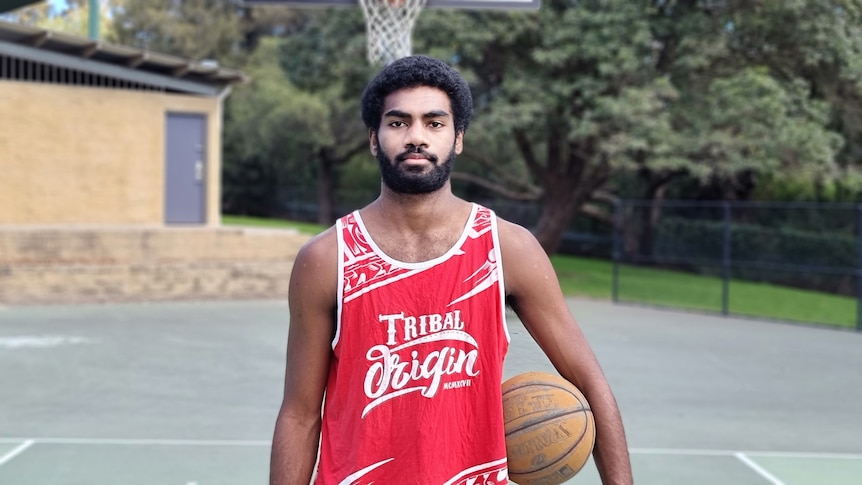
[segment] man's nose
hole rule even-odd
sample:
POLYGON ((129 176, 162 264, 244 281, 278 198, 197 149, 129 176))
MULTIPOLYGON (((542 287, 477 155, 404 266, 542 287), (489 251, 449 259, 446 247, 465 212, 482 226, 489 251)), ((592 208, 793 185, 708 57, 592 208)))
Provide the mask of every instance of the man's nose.
POLYGON ((405 142, 405 146, 422 147, 428 147, 427 133, 423 124, 421 123, 410 124, 406 135, 405 142))

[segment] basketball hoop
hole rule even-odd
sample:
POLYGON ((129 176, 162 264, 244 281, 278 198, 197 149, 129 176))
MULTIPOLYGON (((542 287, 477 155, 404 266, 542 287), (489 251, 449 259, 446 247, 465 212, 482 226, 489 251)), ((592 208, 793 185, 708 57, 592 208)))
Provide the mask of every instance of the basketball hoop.
POLYGON ((365 16, 366 21, 368 60, 373 64, 378 64, 386 65, 400 58, 411 55, 412 51, 411 35, 416 19, 426 4, 428 0, 358 0, 365 16))
POLYGON ((242 5, 256 5, 279 4, 287 6, 302 7, 354 6, 358 3, 362 8, 366 22, 368 61, 373 64, 387 64, 397 59, 411 55, 412 51, 411 35, 416 19, 424 8, 500 10, 539 10, 542 0, 239 0, 242 5))

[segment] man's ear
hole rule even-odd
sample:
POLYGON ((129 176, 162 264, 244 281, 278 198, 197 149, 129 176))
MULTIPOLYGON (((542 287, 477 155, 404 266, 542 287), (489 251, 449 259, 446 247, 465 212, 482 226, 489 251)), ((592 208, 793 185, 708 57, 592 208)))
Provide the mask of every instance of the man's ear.
POLYGON ((456 135, 454 148, 456 154, 459 155, 462 153, 463 149, 463 143, 464 131, 460 131, 456 133, 456 135))
POLYGON ((377 155, 378 146, 376 132, 369 129, 369 145, 372 155, 376 157, 377 155))

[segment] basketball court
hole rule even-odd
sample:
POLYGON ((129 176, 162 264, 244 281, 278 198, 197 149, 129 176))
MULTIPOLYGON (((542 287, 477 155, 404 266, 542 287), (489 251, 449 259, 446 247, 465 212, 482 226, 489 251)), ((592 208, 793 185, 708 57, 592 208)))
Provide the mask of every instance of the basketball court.
MULTIPOLYGON (((21 307, 0 308, 0 483, 18 485, 214 485, 267 483, 271 437, 282 392, 289 309, 284 301, 258 301, 21 307)), ((570 306, 593 344, 619 402, 628 435, 635 479, 639 485, 858 485, 862 479, 862 334, 794 325, 745 320, 573 299, 570 306)), ((386 0, 373 12, 364 0, 272 0, 247 3, 329 7, 362 4, 369 26, 369 47, 378 63, 409 50, 410 25, 422 8, 536 9, 540 0, 386 0), (411 4, 421 7, 396 9, 411 4)), ((512 339, 505 377, 536 370, 554 370, 514 316, 509 320, 512 339)), ((594 464, 590 462, 569 484, 601 484, 594 464)))
MULTIPOLYGON (((265 301, 28 307, 10 307, 0 310, 0 403, 0 483, 20 485, 69 484, 161 484, 202 485, 267 483, 272 430, 281 395, 288 316, 287 303, 265 301)), ((627 429, 636 483, 644 485, 692 484, 859 485, 862 474, 862 420, 858 419, 862 398, 862 334, 850 332, 626 306, 587 300, 571 300, 571 306, 598 355, 617 396, 627 429)), ((553 370, 517 319, 509 320, 512 341, 506 365, 506 377, 530 370, 553 370)), ((592 461, 569 484, 601 484, 592 461)))

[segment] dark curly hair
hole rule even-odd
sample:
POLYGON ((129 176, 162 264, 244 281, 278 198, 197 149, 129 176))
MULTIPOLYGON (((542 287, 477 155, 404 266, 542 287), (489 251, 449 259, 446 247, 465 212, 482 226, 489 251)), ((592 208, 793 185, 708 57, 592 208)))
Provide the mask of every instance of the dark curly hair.
POLYGON ((401 89, 425 86, 437 88, 445 92, 450 99, 456 133, 466 131, 472 115, 472 95, 468 84, 458 72, 443 62, 427 56, 416 55, 399 59, 384 67, 368 84, 361 98, 361 113, 364 122, 369 129, 375 132, 379 130, 385 98, 390 94, 401 89))

